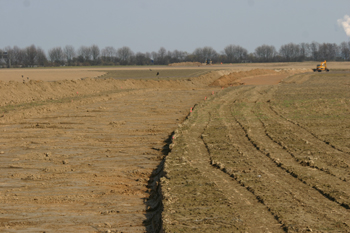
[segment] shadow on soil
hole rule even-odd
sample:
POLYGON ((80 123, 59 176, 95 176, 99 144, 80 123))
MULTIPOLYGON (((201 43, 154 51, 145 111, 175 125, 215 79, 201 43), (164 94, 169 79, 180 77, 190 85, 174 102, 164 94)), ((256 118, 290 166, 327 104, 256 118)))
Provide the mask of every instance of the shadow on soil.
POLYGON ((160 179, 163 175, 163 170, 165 161, 165 157, 169 154, 170 150, 169 146, 172 142, 172 138, 175 133, 171 133, 168 138, 164 141, 165 145, 160 149, 155 149, 161 151, 163 157, 157 168, 153 170, 148 182, 148 187, 150 191, 149 194, 149 198, 145 200, 146 210, 146 219, 143 223, 146 228, 146 232, 153 233, 163 232, 162 229, 162 212, 163 210, 162 195, 160 183, 160 179))

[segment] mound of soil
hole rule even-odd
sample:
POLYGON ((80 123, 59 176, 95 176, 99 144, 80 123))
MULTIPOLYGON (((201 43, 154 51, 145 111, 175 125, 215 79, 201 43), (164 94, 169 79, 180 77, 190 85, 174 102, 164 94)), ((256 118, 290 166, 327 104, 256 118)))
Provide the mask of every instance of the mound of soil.
POLYGON ((200 66, 203 64, 199 62, 181 62, 179 63, 172 63, 168 65, 170 66, 200 66))
POLYGON ((242 85, 242 83, 240 81, 240 79, 247 77, 261 75, 272 74, 276 74, 277 72, 273 70, 265 69, 253 69, 255 70, 246 71, 234 72, 227 75, 224 75, 209 85, 212 86, 219 86, 223 87, 232 86, 242 85))
POLYGON ((98 78, 91 78, 72 80, 68 80, 49 82, 38 80, 31 80, 27 82, 0 81, 0 106, 15 105, 26 103, 31 103, 37 101, 41 101, 54 100, 62 98, 68 98, 86 95, 94 95, 105 92, 117 90, 147 88, 164 89, 188 89, 207 88, 210 83, 224 75, 229 73, 231 71, 213 71, 197 77, 172 79, 173 78, 166 78, 128 79, 118 79, 110 78, 106 79, 98 78))

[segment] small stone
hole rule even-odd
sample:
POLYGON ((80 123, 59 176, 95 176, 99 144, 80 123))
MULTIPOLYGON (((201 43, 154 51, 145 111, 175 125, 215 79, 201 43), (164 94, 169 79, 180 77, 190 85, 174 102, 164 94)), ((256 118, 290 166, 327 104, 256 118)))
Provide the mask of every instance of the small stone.
POLYGON ((68 164, 68 161, 64 160, 61 162, 64 164, 68 164))
POLYGON ((4 151, 0 151, 0 154, 4 154, 5 152, 4 151))

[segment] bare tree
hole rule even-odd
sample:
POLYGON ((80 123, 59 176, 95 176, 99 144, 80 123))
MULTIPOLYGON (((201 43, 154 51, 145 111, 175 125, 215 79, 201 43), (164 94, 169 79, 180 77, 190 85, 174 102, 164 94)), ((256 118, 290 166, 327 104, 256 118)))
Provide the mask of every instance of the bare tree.
POLYGON ((175 63, 176 62, 180 62, 184 61, 187 55, 187 53, 182 51, 176 50, 175 49, 172 53, 172 57, 175 63))
POLYGON ((37 52, 36 63, 40 66, 45 66, 47 63, 47 58, 43 49, 39 47, 37 48, 37 52))
POLYGON ((158 51, 157 59, 157 63, 163 65, 167 63, 166 55, 167 51, 164 47, 161 47, 158 51))
POLYGON ((6 56, 4 56, 2 57, 6 65, 6 67, 11 68, 14 63, 15 58, 14 54, 14 50, 10 46, 6 46, 8 47, 5 47, 4 51, 0 52, 0 54, 3 52, 7 53, 6 56))
POLYGON ((224 48, 224 52, 227 58, 227 61, 230 62, 239 62, 243 60, 246 60, 248 52, 247 50, 240 46, 234 45, 229 45, 224 48))
POLYGON ((319 43, 315 42, 312 42, 310 45, 310 50, 312 58, 314 61, 318 60, 318 53, 319 47, 319 43))
POLYGON ((285 61, 297 61, 300 57, 300 46, 296 44, 292 43, 288 43, 290 44, 282 45, 279 51, 279 54, 283 57, 285 61))
POLYGON ((171 51, 170 62, 171 63, 179 62, 181 61, 180 52, 181 51, 175 50, 172 52, 171 51))
POLYGON ((339 53, 338 50, 338 46, 336 44, 328 43, 324 43, 320 45, 318 51, 319 59, 326 60, 335 60, 335 59, 339 53))
POLYGON ((217 53, 212 47, 211 47, 208 46, 204 47, 202 51, 203 55, 206 59, 212 60, 216 58, 218 54, 217 53))
POLYGON ((196 48, 193 53, 194 56, 196 60, 200 62, 204 62, 208 60, 212 60, 216 58, 218 54, 217 53, 212 47, 206 46, 207 47, 200 48, 196 48))
POLYGON ((302 60, 304 60, 309 57, 311 53, 310 50, 310 45, 307 43, 301 43, 300 46, 300 56, 302 60))
POLYGON ((196 61, 203 62, 205 62, 205 58, 206 59, 203 53, 203 49, 201 48, 196 48, 193 53, 192 53, 196 61))
POLYGON ((158 59, 158 53, 154 51, 152 51, 151 54, 151 60, 153 60, 153 63, 156 63, 158 59))
POLYGON ((74 47, 70 45, 66 45, 63 49, 63 55, 65 60, 67 61, 68 65, 71 65, 73 59, 76 55, 74 47))
POLYGON ((5 64, 6 64, 3 58, 3 54, 4 52, 1 48, 0 50, 0 64, 1 66, 0 67, 2 68, 2 65, 5 64))
POLYGON ((150 52, 146 52, 145 55, 145 56, 149 61, 150 63, 152 56, 150 52))
POLYGON ((12 65, 19 66, 23 65, 25 61, 26 57, 26 53, 24 49, 19 48, 18 46, 14 46, 13 49, 13 61, 12 65))
POLYGON ((48 52, 49 57, 50 61, 58 64, 62 65, 64 57, 64 55, 63 51, 61 47, 57 47, 50 49, 48 52))
POLYGON ((109 62, 113 62, 115 59, 117 55, 117 51, 114 47, 110 46, 109 46, 105 47, 105 48, 101 50, 101 55, 103 60, 109 62))
POLYGON ((273 60, 276 55, 276 50, 274 46, 265 45, 265 44, 261 46, 260 46, 255 49, 255 55, 257 59, 263 62, 266 62, 273 61, 273 60))
POLYGON ((98 61, 100 54, 100 50, 98 46, 96 45, 92 45, 90 49, 91 49, 92 60, 96 63, 98 61))
POLYGON ((92 52, 90 47, 85 46, 81 46, 78 50, 78 56, 81 56, 82 60, 85 61, 90 61, 92 56, 92 52))
POLYGON ((343 60, 349 60, 350 58, 350 42, 342 42, 340 45, 340 53, 343 60))
POLYGON ((136 65, 149 65, 150 61, 150 60, 147 56, 146 58, 146 54, 138 52, 135 57, 135 61, 136 65))
POLYGON ((125 46, 121 48, 120 47, 117 51, 117 54, 121 61, 121 64, 126 65, 130 63, 131 59, 132 55, 133 57, 133 53, 132 51, 129 47, 125 46))
POLYGON ((26 54, 26 60, 25 65, 30 66, 34 66, 35 64, 37 54, 37 50, 35 45, 30 45, 32 46, 28 46, 25 50, 26 54))

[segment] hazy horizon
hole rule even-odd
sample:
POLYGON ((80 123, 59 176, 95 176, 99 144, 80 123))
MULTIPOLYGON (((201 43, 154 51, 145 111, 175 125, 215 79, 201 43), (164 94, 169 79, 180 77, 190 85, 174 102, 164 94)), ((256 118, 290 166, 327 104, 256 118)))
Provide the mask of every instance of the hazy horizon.
POLYGON ((350 0, 340 0, 332 4, 325 0, 293 1, 271 0, 259 1, 255 0, 233 1, 224 0, 215 2, 206 0, 198 1, 165 1, 155 0, 115 1, 105 0, 101 1, 87 0, 62 1, 44 0, 0 0, 0 26, 2 30, 0 42, 0 49, 9 46, 18 46, 22 48, 33 44, 47 51, 53 47, 71 45, 77 49, 81 46, 89 46, 96 44, 101 49, 107 46, 112 46, 116 48, 127 46, 135 52, 147 52, 158 51, 161 46, 171 51, 176 50, 191 52, 200 47, 209 46, 220 52, 228 45, 232 44, 241 46, 253 53, 255 48, 263 44, 272 45, 279 49, 281 45, 292 43, 298 44, 304 42, 334 43, 338 44, 349 39, 342 26, 338 23, 339 19, 343 20, 344 16, 350 14, 350 0))

